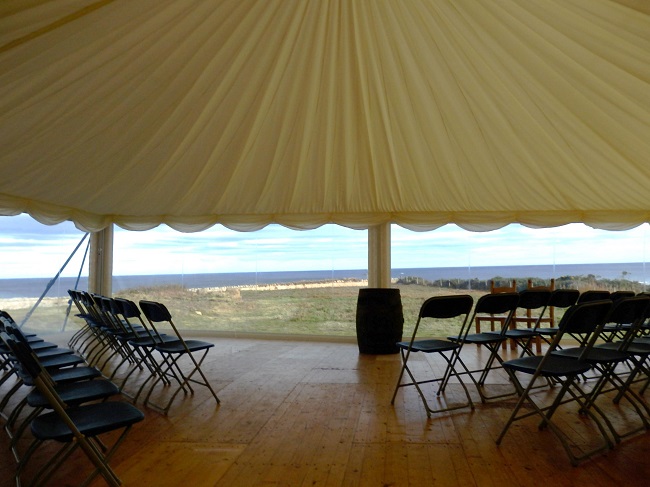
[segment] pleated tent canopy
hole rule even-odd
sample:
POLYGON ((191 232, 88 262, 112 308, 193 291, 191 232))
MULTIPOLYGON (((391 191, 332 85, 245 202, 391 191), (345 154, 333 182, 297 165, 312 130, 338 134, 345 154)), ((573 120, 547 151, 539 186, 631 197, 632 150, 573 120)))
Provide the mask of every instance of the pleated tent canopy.
POLYGON ((198 231, 218 223, 237 230, 255 230, 271 223, 308 230, 330 222, 358 229, 392 222, 417 231, 453 223, 472 230, 492 229, 514 222, 538 228, 576 222, 609 229, 631 228, 650 219, 650 6, 642 0, 165 0, 150 1, 3 0, 0 11, 0 215, 27 213, 46 224, 72 219, 81 230, 98 231, 113 223, 128 229, 147 229, 163 223, 183 231, 198 231))

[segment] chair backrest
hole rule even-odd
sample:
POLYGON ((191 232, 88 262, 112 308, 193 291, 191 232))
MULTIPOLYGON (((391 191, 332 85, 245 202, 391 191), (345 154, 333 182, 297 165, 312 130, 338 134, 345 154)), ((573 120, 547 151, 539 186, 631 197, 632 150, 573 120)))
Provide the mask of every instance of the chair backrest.
POLYGON ((79 303, 83 308, 84 311, 82 313, 84 319, 89 320, 97 324, 101 324, 101 318, 98 313, 94 300, 90 293, 83 291, 79 291, 78 294, 79 299, 79 303))
POLYGON ((3 331, 5 328, 7 326, 16 324, 12 317, 6 311, 2 310, 0 310, 0 331, 3 331))
POLYGON ((602 290, 589 290, 581 293, 577 300, 577 304, 586 303, 586 302, 603 300, 610 299, 610 292, 602 290))
POLYGON ((4 310, 0 310, 0 319, 5 322, 8 323, 15 324, 16 322, 8 312, 4 310))
MULTIPOLYGON (((650 305, 645 311, 644 321, 650 318, 650 305)), ((636 296, 641 297, 649 297, 650 299, 650 293, 640 293, 636 296)))
POLYGON ((141 318, 141 312, 137 305, 133 301, 123 298, 115 297, 114 301, 119 308, 120 309, 119 313, 126 319, 133 318, 141 318))
POLYGON ((437 296, 429 298, 421 306, 419 314, 420 318, 435 318, 444 319, 470 314, 473 304, 473 298, 469 295, 450 295, 448 296, 437 296))
POLYGON ((116 308, 116 314, 122 316, 129 327, 135 334, 135 329, 131 320, 136 319, 138 320, 140 324, 144 329, 152 340, 161 340, 161 336, 153 323, 150 323, 153 332, 148 328, 142 318, 140 309, 133 301, 123 298, 113 298, 113 304, 116 308))
POLYGON ((95 296, 95 299, 98 305, 99 311, 105 324, 110 327, 116 331, 122 332, 126 332, 128 331, 118 316, 113 313, 112 298, 104 296, 95 296))
POLYGON ((172 318, 170 313, 164 304, 157 302, 149 301, 145 300, 141 300, 139 303, 142 311, 149 321, 155 322, 169 322, 172 318))
POLYGON ((525 289, 519 292, 519 298, 518 307, 524 309, 529 310, 545 308, 549 305, 552 293, 549 289, 544 289, 541 288, 537 289, 525 289))
POLYGON ((421 322, 423 318, 442 319, 449 319, 459 317, 463 317, 459 330, 458 336, 460 337, 465 332, 469 316, 471 312, 473 304, 473 298, 469 295, 447 295, 445 296, 435 296, 427 299, 422 305, 419 312, 417 321, 415 325, 410 343, 412 345, 416 338, 421 322))
POLYGON ((27 386, 33 387, 37 378, 48 384, 54 384, 50 375, 41 365, 27 342, 19 335, 12 333, 0 332, 0 340, 10 352, 12 359, 13 367, 13 371, 22 381, 27 386))
POLYGON ((579 303, 567 309, 558 326, 559 331, 554 342, 561 339, 564 335, 569 334, 573 336, 582 335, 586 337, 585 344, 589 341, 590 337, 598 334, 604 325, 613 306, 612 300, 599 300, 597 301, 588 301, 584 303, 579 303))
POLYGON ((525 317, 521 318, 515 315, 513 319, 515 323, 519 320, 524 320, 528 327, 538 328, 540 324, 545 317, 546 312, 549 307, 550 300, 552 295, 551 289, 547 287, 530 287, 519 292, 519 300, 517 308, 525 310, 525 317), (533 310, 539 310, 533 316, 533 310))
POLYGON ((71 299, 71 300, 75 305, 77 309, 81 314, 85 313, 85 310, 82 305, 81 301, 81 297, 79 291, 71 289, 68 289, 67 291, 71 299))
POLYGON ((642 295, 626 298, 622 298, 613 302, 613 307, 607 319, 608 324, 618 325, 615 329, 624 330, 622 338, 619 343, 619 350, 624 351, 630 346, 639 333, 650 312, 650 296, 642 295))
POLYGON ((490 314, 494 315, 499 314, 514 312, 518 306, 519 298, 519 293, 513 292, 509 292, 505 293, 487 294, 480 297, 476 303, 475 312, 477 314, 490 314))
POLYGON ((650 296, 632 296, 634 297, 621 298, 617 300, 613 301, 613 307, 607 319, 607 323, 611 323, 620 325, 637 323, 640 320, 644 319, 646 315, 646 310, 650 302, 650 296))
POLYGON ((184 340, 173 321, 170 313, 164 304, 158 302, 142 300, 139 303, 141 310, 151 325, 155 328, 155 323, 167 322, 171 327, 178 338, 185 343, 184 340))
MULTIPOLYGON (((15 362, 14 371, 22 380, 25 385, 34 386, 34 380, 41 375, 44 371, 33 355, 29 345, 21 340, 20 337, 11 333, 1 332, 0 337, 1 340, 9 350, 15 362)), ((48 375, 48 380, 51 380, 48 375)))
POLYGON ((31 350, 27 338, 22 331, 19 326, 14 323, 10 324, 6 324, 4 331, 15 341, 25 345, 29 349, 31 350))
POLYGON ((577 301, 581 293, 576 289, 557 289, 552 291, 549 304, 551 306, 559 308, 567 308, 574 305, 577 301))
MULTIPOLYGON (((500 333, 503 335, 509 327, 516 312, 519 299, 519 293, 515 292, 488 294, 483 295, 477 300, 472 317, 469 323, 478 322, 483 319, 495 319, 495 315, 499 315, 498 320, 501 325, 500 333)), ((466 326, 462 338, 463 340, 468 336, 470 326, 466 326)), ((477 332, 479 332, 478 325, 477 332)))
POLYGON ((635 293, 632 291, 617 290, 619 291, 615 291, 610 294, 610 299, 615 302, 621 299, 634 297, 635 293))

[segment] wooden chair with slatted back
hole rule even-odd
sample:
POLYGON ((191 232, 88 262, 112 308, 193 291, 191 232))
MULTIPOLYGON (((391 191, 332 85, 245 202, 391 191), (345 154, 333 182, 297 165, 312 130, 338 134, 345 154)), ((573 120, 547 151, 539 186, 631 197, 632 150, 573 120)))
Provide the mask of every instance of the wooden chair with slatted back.
MULTIPOLYGON (((555 313, 554 306, 550 305, 548 308, 548 316, 534 316, 531 309, 527 309, 525 316, 513 317, 511 328, 516 328, 518 323, 523 323, 529 328, 534 328, 535 326, 539 326, 543 323, 547 323, 551 327, 555 327, 555 313)), ((547 290, 551 292, 555 290, 555 279, 550 279, 550 286, 532 286, 532 279, 528 279, 527 284, 527 289, 532 290, 547 290)), ((535 342, 536 350, 538 354, 541 353, 541 337, 536 337, 535 342)), ((513 344, 511 341, 511 348, 514 349, 513 344)))
MULTIPOLYGON (((505 319, 505 316, 477 316, 475 319, 475 325, 476 333, 481 333, 481 322, 489 322, 491 331, 495 331, 495 324, 498 323, 499 325, 498 329, 500 329, 505 319)), ((490 294, 507 293, 516 292, 516 280, 512 279, 511 286, 495 286, 494 280, 490 280, 490 294)))

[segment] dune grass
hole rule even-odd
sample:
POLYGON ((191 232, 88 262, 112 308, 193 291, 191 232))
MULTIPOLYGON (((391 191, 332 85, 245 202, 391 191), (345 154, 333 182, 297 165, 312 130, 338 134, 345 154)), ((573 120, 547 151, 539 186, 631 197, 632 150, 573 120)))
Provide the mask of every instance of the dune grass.
MULTIPOLYGON (((332 286, 308 288, 265 290, 242 290, 235 288, 223 290, 191 290, 178 286, 162 286, 156 287, 131 289, 120 292, 119 296, 138 302, 142 299, 162 302, 168 307, 176 324, 182 329, 229 333, 253 333, 352 337, 356 336, 356 310, 359 287, 349 286, 342 287, 332 286)), ((429 296, 468 292, 414 285, 397 285, 401 292, 404 320, 404 336, 410 335, 422 302, 429 296)), ((26 327, 42 331, 59 331, 63 326, 67 304, 66 299, 51 299, 44 301, 31 316, 26 327)), ((424 331, 435 336, 445 336, 456 331, 457 325, 430 324, 424 331)), ((29 310, 29 306, 9 311, 16 321, 20 321, 29 310)), ((76 311, 73 307, 71 315, 67 320, 66 330, 80 325, 79 319, 72 316, 76 311)), ((476 300, 485 291, 473 291, 476 300)))

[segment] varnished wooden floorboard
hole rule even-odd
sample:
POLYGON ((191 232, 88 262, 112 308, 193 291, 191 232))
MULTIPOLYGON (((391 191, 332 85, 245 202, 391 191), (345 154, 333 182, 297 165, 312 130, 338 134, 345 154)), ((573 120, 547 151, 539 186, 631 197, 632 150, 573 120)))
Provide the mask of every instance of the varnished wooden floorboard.
MULTIPOLYGON (((110 463, 125 485, 150 486, 454 486, 526 486, 531 485, 576 486, 647 485, 650 468, 650 434, 645 432, 625 440, 613 449, 573 468, 556 438, 548 431, 538 431, 535 416, 515 423, 499 447, 494 443, 514 404, 514 397, 481 405, 475 390, 469 389, 477 403, 475 411, 466 408, 428 418, 413 387, 400 389, 394 407, 389 403, 401 365, 399 355, 359 355, 356 343, 228 338, 207 338, 215 343, 203 367, 222 402, 219 408, 207 390, 199 387, 193 396, 178 397, 167 417, 145 407, 146 420, 135 426, 110 463)), ((82 453, 78 452, 50 480, 49 486, 77 485, 92 468, 82 453)), ((560 420, 587 444, 595 438, 585 420, 570 410, 560 420)), ((3 486, 13 485, 14 460, 8 449, 7 436, 1 436, 0 472, 3 486)), ((445 363, 433 357, 421 355, 413 357, 413 370, 422 374, 440 373, 445 363)), ((488 388, 502 389, 511 387, 499 372, 491 378, 488 388)), ((444 400, 463 400, 463 394, 459 384, 451 384, 444 400)), ((485 356, 470 346, 463 353, 467 361, 474 364, 485 356)), ((622 427, 639 420, 628 413, 613 415, 622 427)), ((31 462, 32 467, 52 451, 50 447, 43 447, 31 462)), ((100 479, 92 485, 105 485, 100 479)), ((432 404, 438 401, 431 393, 432 404)))

